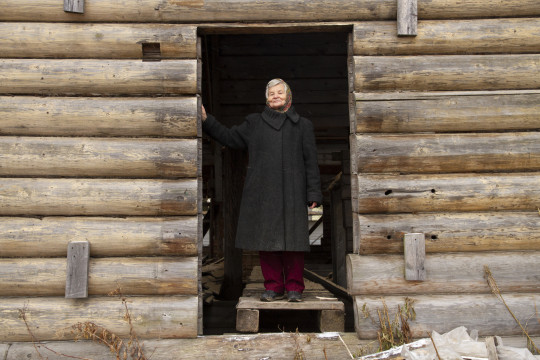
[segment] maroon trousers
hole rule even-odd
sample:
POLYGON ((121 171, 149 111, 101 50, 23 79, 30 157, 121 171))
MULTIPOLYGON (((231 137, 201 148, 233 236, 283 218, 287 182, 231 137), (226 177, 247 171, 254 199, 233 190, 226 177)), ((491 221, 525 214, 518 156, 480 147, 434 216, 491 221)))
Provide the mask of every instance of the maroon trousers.
POLYGON ((285 291, 296 291, 302 293, 304 289, 303 271, 304 267, 304 252, 292 251, 277 251, 273 252, 263 251, 259 251, 260 263, 263 276, 265 280, 264 283, 266 290, 271 290, 277 293, 282 293, 285 291))

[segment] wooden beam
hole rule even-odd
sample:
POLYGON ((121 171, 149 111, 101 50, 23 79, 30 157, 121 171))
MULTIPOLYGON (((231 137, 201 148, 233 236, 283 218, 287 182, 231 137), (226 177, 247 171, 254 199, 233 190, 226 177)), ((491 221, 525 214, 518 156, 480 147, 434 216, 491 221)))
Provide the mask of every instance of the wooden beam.
MULTIPOLYGON (((432 330, 442 334, 460 326, 464 326, 469 329, 477 329, 480 336, 513 336, 522 335, 522 331, 499 298, 490 293, 486 294, 438 295, 415 295, 409 298, 414 301, 412 305, 416 316, 414 320, 408 322, 412 338, 421 338, 428 337, 432 330)), ((389 318, 394 320, 399 306, 404 306, 405 296, 355 296, 355 313, 369 316, 355 316, 355 328, 360 339, 377 339, 377 333, 380 329, 377 313, 377 309, 382 310, 384 301, 389 311, 389 318)), ((536 292, 523 294, 504 294, 504 299, 518 320, 523 324, 528 323, 527 333, 534 335, 540 333, 540 322, 529 320, 535 318, 535 304, 540 303, 540 294, 536 292)))
POLYGON ((424 281, 426 278, 426 270, 424 265, 426 256, 425 251, 425 235, 422 233, 408 233, 404 235, 404 249, 405 271, 405 279, 408 281, 424 281))
POLYGON ((354 24, 354 55, 421 55, 490 54, 535 53, 540 45, 540 37, 538 19, 530 16, 529 18, 506 18, 465 20, 461 19, 443 20, 418 20, 417 37, 399 37, 394 21, 360 22, 354 24))
POLYGON ((355 234, 360 243, 359 253, 364 255, 375 254, 393 254, 404 253, 403 238, 405 233, 422 231, 426 236, 426 253, 456 252, 481 252, 485 251, 540 250, 540 233, 538 229, 538 213, 536 209, 528 212, 517 211, 436 213, 394 214, 361 215, 353 214, 359 224, 359 231, 355 234))
MULTIPOLYGON (((184 22, 192 23, 213 22, 239 22, 284 21, 307 22, 383 20, 395 20, 397 8, 396 0, 352 0, 342 1, 314 0, 307 2, 303 0, 295 0, 284 2, 280 0, 243 0, 239 1, 203 0, 140 0, 135 3, 125 2, 118 3, 105 0, 92 0, 92 12, 88 11, 83 18, 79 19, 65 13, 55 0, 43 0, 38 2, 31 0, 4 0, 4 8, 0 16, 0 21, 44 21, 48 22, 69 21, 102 22, 184 22)), ((436 0, 438 1, 420 2, 418 12, 421 19, 444 19, 463 18, 540 16, 537 0, 507 0, 503 3, 496 0, 477 0, 464 2, 457 0, 436 0)))
MULTIPOLYGON (((59 297, 1 297, 0 306, 0 318, 2 322, 0 329, 0 338, 5 342, 20 341, 33 342, 29 331, 40 341, 61 340, 72 340, 76 338, 75 332, 70 331, 72 326, 78 323, 93 322, 122 338, 129 338, 131 328, 125 318, 126 312, 120 299, 109 296, 76 300, 59 297), (19 309, 24 310, 28 321, 29 330, 20 318, 19 309)), ((178 296, 141 296, 127 297, 126 301, 134 331, 139 339, 197 338, 197 317, 198 295, 180 295, 178 296)))
POLYGON ((417 36, 417 0, 397 0, 397 36, 417 36))
POLYGON ((490 174, 438 174, 418 175, 362 174, 358 176, 358 212, 362 214, 385 213, 451 212, 514 210, 531 211, 537 210, 540 199, 540 188, 535 185, 540 183, 540 173, 532 173, 490 174))
POLYGON ((49 137, 0 137, 0 153, 4 154, 2 167, 0 169, 0 176, 54 176, 77 177, 112 177, 135 178, 191 178, 197 176, 197 139, 125 139, 113 138, 105 139, 101 138, 49 137))
POLYGON ((502 293, 511 293, 536 292, 540 290, 540 283, 534 279, 540 275, 540 267, 535 265, 540 261, 540 251, 492 252, 479 253, 460 253, 430 254, 426 257, 424 265, 426 273, 424 281, 412 283, 404 278, 405 261, 402 255, 365 255, 349 254, 347 259, 348 281, 348 287, 351 295, 387 295, 400 294, 411 296, 418 294, 476 294, 480 293, 489 294, 491 290, 484 277, 484 264, 489 266, 492 271, 502 293))
POLYGON ((192 137, 197 135, 197 100, 196 96, 190 97, 153 98, 149 97, 142 98, 134 97, 44 97, 22 96, 0 96, 0 115, 2 119, 1 135, 40 136, 86 136, 109 137, 192 137))
POLYGON ((197 215, 197 180, 109 179, 90 179, 0 178, 0 186, 3 190, 0 196, 1 204, 0 215, 5 216, 32 215, 98 216, 117 215, 155 216, 197 215))
POLYGON ((515 54, 511 55, 480 55, 402 56, 355 56, 355 92, 384 91, 451 91, 474 90, 501 90, 536 89, 540 88, 540 79, 537 75, 540 71, 540 54, 515 54))
POLYGON ((538 108, 540 101, 540 91, 529 90, 511 91, 446 92, 422 93, 355 93, 355 115, 356 121, 352 130, 358 133, 404 133, 427 132, 479 132, 509 130, 517 131, 524 130, 535 130, 540 128, 540 112, 538 108))
MULTIPOLYGON (((88 297, 88 269, 89 265, 90 243, 87 241, 73 241, 68 244, 67 257, 66 283, 65 286, 65 298, 84 298, 88 297)), ((45 283, 40 283, 39 286, 47 287, 45 283)), ((16 270, 19 266, 15 264, 13 266, 16 270)), ((14 291, 13 296, 20 295, 15 292, 14 291)))
POLYGON ((111 258, 92 258, 88 261, 88 250, 90 243, 78 242, 76 244, 70 243, 70 248, 75 247, 69 253, 68 269, 64 265, 66 260, 62 258, 26 258, 18 259, 0 258, 0 265, 0 295, 5 296, 63 296, 65 291, 66 298, 75 298, 100 295, 105 296, 115 291, 118 286, 124 295, 196 295, 198 291, 197 282, 198 278, 198 257, 133 257, 111 258))
POLYGON ((358 172, 373 173, 445 173, 469 172, 540 171, 540 132, 513 132, 511 133, 479 133, 457 134, 374 134, 356 135, 358 172))
POLYGON ((142 49, 148 43, 159 44, 161 59, 196 59, 196 37, 197 27, 192 25, 164 24, 121 24, 81 23, 50 23, 36 22, 34 23, 0 23, 0 34, 9 34, 12 42, 0 41, 0 52, 4 58, 68 58, 141 59, 143 54, 142 49), (15 41, 18 46, 13 46, 15 41))
POLYGON ((46 217, 42 218, 8 217, 2 216, 0 220, 0 245, 3 257, 17 257, 21 258, 40 257, 65 257, 67 246, 70 241, 89 241, 91 245, 91 257, 153 256, 197 256, 197 218, 193 216, 167 217, 130 217, 126 218, 114 217, 46 217))
POLYGON ((186 94, 193 95, 197 93, 197 60, 171 60, 156 62, 143 62, 139 60, 124 60, 38 59, 0 59, 0 77, 3 85, 0 90, 4 94, 66 95, 150 95, 164 94, 175 95, 186 94))
POLYGON ((64 0, 64 11, 67 12, 75 13, 79 13, 83 14, 84 12, 84 0, 64 0))

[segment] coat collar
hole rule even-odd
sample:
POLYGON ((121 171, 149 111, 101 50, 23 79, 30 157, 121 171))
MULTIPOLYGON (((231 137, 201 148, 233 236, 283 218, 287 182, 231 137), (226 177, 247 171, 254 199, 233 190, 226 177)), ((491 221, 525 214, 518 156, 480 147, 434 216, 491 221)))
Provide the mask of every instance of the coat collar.
POLYGON ((280 130, 284 123, 288 117, 293 123, 297 123, 299 120, 299 116, 294 109, 294 107, 289 108, 285 113, 282 113, 274 110, 267 106, 266 106, 262 114, 262 117, 266 123, 267 123, 276 130, 280 130))

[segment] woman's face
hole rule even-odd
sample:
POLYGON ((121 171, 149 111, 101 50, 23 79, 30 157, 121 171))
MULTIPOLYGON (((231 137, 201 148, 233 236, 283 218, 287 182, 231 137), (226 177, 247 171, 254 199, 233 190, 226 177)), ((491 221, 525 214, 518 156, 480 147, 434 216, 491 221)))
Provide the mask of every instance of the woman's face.
POLYGON ((269 88, 267 102, 272 109, 279 109, 279 108, 284 106, 285 105, 286 97, 286 89, 284 84, 278 84, 274 86, 269 88))

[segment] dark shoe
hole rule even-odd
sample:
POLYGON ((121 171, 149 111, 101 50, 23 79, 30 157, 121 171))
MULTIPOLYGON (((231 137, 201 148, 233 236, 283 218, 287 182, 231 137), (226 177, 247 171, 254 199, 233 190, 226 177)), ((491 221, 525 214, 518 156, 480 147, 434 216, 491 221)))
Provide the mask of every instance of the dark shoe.
POLYGON ((260 300, 266 302, 271 302, 276 300, 280 300, 284 298, 284 294, 282 293, 277 293, 271 290, 267 290, 261 295, 260 300))
POLYGON ((303 301, 302 297, 302 293, 295 291, 289 291, 287 294, 288 298, 288 302, 301 302, 303 301))

